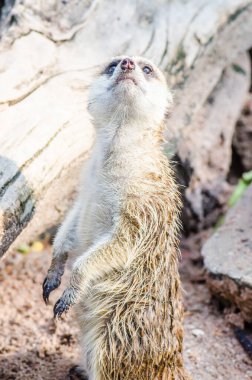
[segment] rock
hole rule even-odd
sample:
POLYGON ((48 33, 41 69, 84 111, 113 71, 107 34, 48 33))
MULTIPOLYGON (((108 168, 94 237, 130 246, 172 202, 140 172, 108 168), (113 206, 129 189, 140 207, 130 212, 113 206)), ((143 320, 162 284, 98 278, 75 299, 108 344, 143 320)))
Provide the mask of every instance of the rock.
POLYGON ((200 329, 194 329, 193 328, 192 333, 195 337, 201 337, 205 335, 204 331, 200 329))
POLYGON ((250 85, 251 77, 250 63, 246 54, 238 56, 233 64, 223 71, 221 79, 212 91, 207 100, 202 106, 192 122, 183 128, 183 132, 178 141, 178 155, 187 174, 189 180, 185 190, 185 197, 186 213, 184 216, 184 224, 189 229, 201 229, 213 225, 216 221, 222 207, 226 202, 230 190, 226 178, 229 171, 232 158, 232 140, 235 129, 235 125, 241 111, 243 103, 250 85), (233 67, 239 67, 243 74, 233 67), (188 165, 184 164, 188 159, 188 165))
POLYGON ((204 263, 208 273, 208 283, 211 291, 220 298, 236 306, 241 312, 242 317, 248 322, 252 322, 252 228, 252 186, 251 184, 242 197, 237 203, 227 214, 224 223, 203 246, 202 253, 204 259, 204 263))

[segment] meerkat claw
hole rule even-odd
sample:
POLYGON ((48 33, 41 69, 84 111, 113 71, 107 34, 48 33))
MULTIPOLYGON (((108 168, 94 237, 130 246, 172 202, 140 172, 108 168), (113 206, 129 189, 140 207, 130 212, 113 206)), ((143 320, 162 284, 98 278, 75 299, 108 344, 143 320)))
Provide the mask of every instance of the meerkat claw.
POLYGON ((65 312, 66 314, 71 305, 75 303, 75 298, 74 289, 70 287, 65 290, 62 296, 56 303, 53 310, 54 312, 54 318, 59 318, 65 312))
POLYGON ((43 284, 43 297, 45 304, 48 304, 49 300, 50 293, 54 290, 58 288, 61 282, 61 281, 60 277, 56 276, 51 277, 47 276, 44 281, 43 284))
POLYGON ((67 305, 64 301, 64 299, 60 298, 56 303, 53 310, 54 314, 54 318, 60 318, 63 313, 68 311, 69 307, 69 305, 67 305))

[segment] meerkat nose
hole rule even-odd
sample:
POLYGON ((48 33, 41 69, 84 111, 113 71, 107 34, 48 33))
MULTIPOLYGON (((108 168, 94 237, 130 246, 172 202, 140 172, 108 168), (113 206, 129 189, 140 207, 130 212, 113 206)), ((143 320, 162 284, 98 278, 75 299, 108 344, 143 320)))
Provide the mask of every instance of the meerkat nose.
POLYGON ((120 65, 122 70, 125 71, 131 71, 135 69, 135 65, 134 61, 128 58, 126 58, 122 60, 121 65, 120 65))

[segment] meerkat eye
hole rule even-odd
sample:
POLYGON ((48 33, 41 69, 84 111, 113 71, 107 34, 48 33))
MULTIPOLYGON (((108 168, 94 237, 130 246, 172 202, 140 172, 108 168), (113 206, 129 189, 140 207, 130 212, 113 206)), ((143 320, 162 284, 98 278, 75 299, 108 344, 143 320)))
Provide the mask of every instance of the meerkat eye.
POLYGON ((149 66, 144 66, 142 69, 144 73, 148 75, 149 74, 154 70, 149 66))
POLYGON ((115 70, 116 66, 117 68, 118 62, 112 62, 108 67, 106 71, 107 74, 112 75, 115 70))

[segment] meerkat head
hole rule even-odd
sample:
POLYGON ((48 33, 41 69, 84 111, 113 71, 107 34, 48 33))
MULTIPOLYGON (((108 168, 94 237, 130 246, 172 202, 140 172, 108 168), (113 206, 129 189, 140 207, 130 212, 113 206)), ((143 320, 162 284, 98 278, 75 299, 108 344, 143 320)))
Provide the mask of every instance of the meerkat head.
POLYGON ((121 56, 113 59, 102 68, 91 86, 89 97, 88 107, 89 111, 92 116, 97 127, 110 123, 118 123, 128 122, 132 120, 139 122, 143 121, 149 125, 158 125, 163 121, 166 113, 170 108, 172 104, 172 96, 170 91, 167 86, 165 78, 161 71, 152 63, 147 59, 140 57, 133 57, 121 56))

